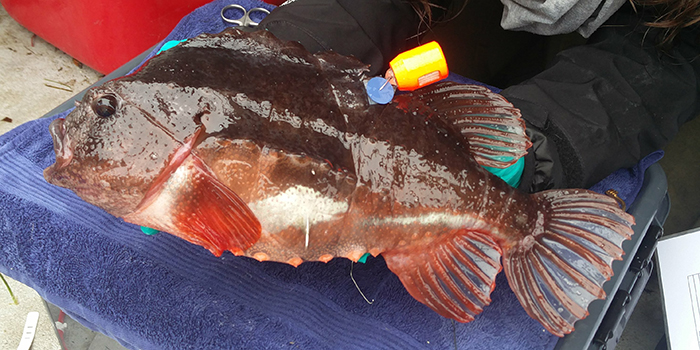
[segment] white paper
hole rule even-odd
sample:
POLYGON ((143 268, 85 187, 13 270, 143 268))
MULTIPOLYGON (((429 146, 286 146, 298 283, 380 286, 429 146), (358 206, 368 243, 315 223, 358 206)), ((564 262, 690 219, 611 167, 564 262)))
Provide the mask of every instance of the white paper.
POLYGON ((33 311, 28 313, 25 324, 22 337, 18 346, 17 350, 28 350, 31 348, 34 338, 39 317, 39 312, 33 311))
POLYGON ((700 350, 700 228, 659 240, 657 254, 659 265, 659 275, 661 283, 669 344, 672 350, 700 350))

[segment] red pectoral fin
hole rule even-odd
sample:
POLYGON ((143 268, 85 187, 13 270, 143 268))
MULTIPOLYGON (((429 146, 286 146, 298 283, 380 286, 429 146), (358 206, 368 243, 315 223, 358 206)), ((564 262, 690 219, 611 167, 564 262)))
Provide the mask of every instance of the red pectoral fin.
POLYGON ((190 155, 173 171, 164 175, 135 212, 123 218, 128 222, 150 227, 173 234, 188 241, 202 246, 218 256, 226 249, 238 254, 251 247, 261 236, 261 226, 254 214, 240 197, 217 179, 197 157, 190 155))

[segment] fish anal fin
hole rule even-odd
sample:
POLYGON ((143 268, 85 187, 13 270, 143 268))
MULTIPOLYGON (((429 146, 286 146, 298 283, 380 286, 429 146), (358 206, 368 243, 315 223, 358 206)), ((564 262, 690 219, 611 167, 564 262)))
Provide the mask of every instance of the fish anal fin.
POLYGON ((551 190, 533 194, 538 207, 538 227, 533 230, 534 234, 528 235, 505 250, 503 264, 511 288, 529 315, 540 322, 547 330, 560 337, 573 331, 575 322, 586 317, 588 313, 587 308, 592 301, 606 296, 602 286, 612 275, 611 263, 621 258, 623 241, 631 236, 634 218, 620 209, 615 201, 597 193, 584 190, 551 190))
POLYGON ((521 117, 521 112, 503 97, 482 86, 460 84, 452 82, 440 82, 415 91, 421 99, 425 101, 441 118, 445 120, 463 135, 469 144, 470 153, 480 165, 496 168, 505 168, 515 163, 519 158, 523 156, 532 145, 525 132, 525 124, 521 117))
POLYGON ((382 253, 390 270, 397 275, 407 290, 414 298, 432 309, 442 316, 462 322, 469 322, 490 303, 490 294, 495 286, 495 277, 501 269, 500 260, 501 250, 489 237, 479 232, 458 229, 448 232, 427 247, 418 245, 389 250, 382 253))
POLYGON ((240 254, 251 246, 261 237, 261 226, 259 221, 241 198, 217 179, 197 157, 190 155, 159 185, 157 190, 150 199, 143 202, 135 212, 124 217, 125 221, 153 228, 173 234, 190 242, 202 246, 218 256, 227 249, 235 254, 240 254))

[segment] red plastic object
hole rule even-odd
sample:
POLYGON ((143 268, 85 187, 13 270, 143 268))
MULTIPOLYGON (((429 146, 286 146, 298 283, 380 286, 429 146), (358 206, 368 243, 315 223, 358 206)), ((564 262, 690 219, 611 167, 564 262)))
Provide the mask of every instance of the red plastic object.
POLYGON ((127 0, 115 1, 65 0, 0 0, 1 4, 14 19, 26 28, 79 61, 104 74, 111 72, 166 37, 182 18, 196 8, 212 0, 127 0))

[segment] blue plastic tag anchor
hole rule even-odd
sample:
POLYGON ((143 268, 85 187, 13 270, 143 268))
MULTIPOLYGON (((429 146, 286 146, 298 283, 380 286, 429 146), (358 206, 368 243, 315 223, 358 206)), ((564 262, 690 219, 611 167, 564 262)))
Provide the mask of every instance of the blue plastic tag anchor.
POLYGON ((379 77, 372 77, 366 84, 366 90, 369 98, 373 101, 378 104, 388 104, 393 98, 395 93, 394 88, 385 78, 379 77))

